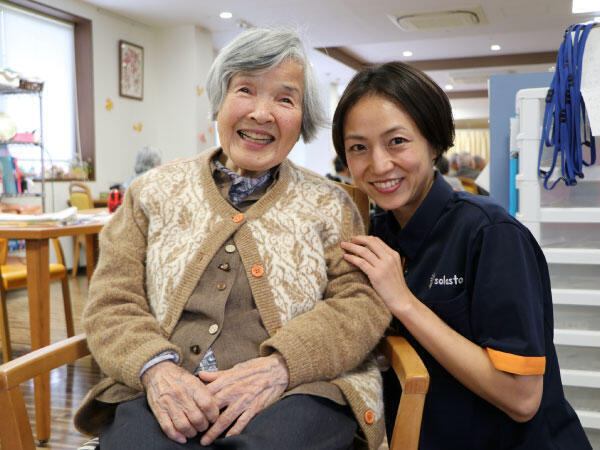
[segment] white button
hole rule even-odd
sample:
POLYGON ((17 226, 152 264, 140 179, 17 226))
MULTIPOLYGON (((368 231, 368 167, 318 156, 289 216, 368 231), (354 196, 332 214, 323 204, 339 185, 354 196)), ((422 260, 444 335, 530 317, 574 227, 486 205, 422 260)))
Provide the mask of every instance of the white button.
POLYGON ((227 253, 231 253, 235 252, 236 248, 235 245, 231 244, 229 244, 225 246, 225 250, 227 253))
POLYGON ((210 325, 208 332, 212 335, 216 334, 219 328, 218 324, 214 323, 215 324, 210 325))

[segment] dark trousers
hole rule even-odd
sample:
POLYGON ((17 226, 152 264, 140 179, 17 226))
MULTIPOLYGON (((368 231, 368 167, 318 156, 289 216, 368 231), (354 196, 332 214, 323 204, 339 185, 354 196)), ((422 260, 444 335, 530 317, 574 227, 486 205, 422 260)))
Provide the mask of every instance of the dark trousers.
POLYGON ((202 449, 287 450, 321 450, 348 449, 352 447, 357 424, 348 406, 341 406, 327 399, 310 395, 298 394, 286 397, 270 406, 252 419, 241 435, 217 439, 212 445, 205 447, 199 443, 201 433, 182 444, 172 441, 163 433, 144 396, 121 404, 116 409, 114 421, 100 431, 100 450, 127 450, 131 449, 160 450, 202 449))

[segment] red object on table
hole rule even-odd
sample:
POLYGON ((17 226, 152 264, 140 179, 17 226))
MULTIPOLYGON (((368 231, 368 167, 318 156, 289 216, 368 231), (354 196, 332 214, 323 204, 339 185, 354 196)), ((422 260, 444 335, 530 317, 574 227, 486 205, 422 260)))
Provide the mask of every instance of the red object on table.
POLYGON ((114 189, 110 192, 107 205, 110 213, 113 213, 118 207, 122 202, 122 193, 119 189, 114 189))

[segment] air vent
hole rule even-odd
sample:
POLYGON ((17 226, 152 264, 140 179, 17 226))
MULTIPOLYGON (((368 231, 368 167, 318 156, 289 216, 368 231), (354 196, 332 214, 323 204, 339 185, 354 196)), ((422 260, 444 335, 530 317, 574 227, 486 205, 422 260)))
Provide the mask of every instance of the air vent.
POLYGON ((422 31, 462 27, 467 27, 487 23, 480 7, 467 10, 460 10, 442 11, 400 15, 390 14, 388 16, 394 24, 404 31, 422 31))

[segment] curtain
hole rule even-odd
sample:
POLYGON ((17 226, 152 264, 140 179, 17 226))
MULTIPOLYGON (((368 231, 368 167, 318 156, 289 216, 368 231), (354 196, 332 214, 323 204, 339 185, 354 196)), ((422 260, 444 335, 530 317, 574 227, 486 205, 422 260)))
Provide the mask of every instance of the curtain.
POLYGON ((482 157, 487 161, 489 161, 489 130, 457 130, 455 138, 455 146, 449 149, 446 155, 447 157, 453 153, 461 153, 466 152, 472 155, 478 155, 482 157))

